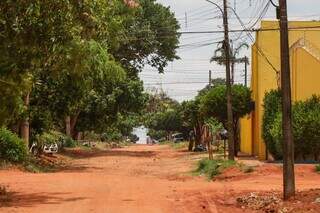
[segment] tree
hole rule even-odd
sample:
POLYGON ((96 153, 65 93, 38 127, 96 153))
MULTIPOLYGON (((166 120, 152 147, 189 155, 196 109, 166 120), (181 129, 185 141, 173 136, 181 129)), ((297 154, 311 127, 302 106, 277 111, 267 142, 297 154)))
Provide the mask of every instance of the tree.
MULTIPOLYGON (((120 35, 121 40, 118 46, 111 47, 110 50, 111 54, 115 56, 116 60, 120 62, 128 71, 128 76, 136 76, 146 64, 156 68, 161 72, 163 72, 165 67, 169 62, 179 58, 177 57, 176 51, 179 41, 179 36, 178 31, 180 27, 178 21, 168 7, 165 7, 154 0, 139 0, 139 7, 132 11, 134 13, 123 21, 123 25, 124 29, 120 35)), ((119 13, 128 12, 120 8, 119 13)), ((119 32, 115 32, 115 37, 119 37, 119 32)))
POLYGON ((190 141, 189 146, 189 151, 192 151, 193 147, 197 145, 201 144, 201 140, 203 132, 204 120, 204 118, 200 111, 200 100, 198 96, 195 100, 190 101, 186 101, 181 104, 181 111, 183 123, 183 126, 190 131, 193 131, 195 138, 195 144, 193 144, 193 141, 190 141))
POLYGON ((147 127, 157 131, 165 131, 167 134, 167 138, 171 139, 171 135, 173 132, 180 131, 181 131, 182 124, 182 120, 180 114, 176 111, 172 109, 171 109, 164 112, 159 112, 153 115, 150 120, 147 126, 147 127))
MULTIPOLYGON (((226 86, 221 86, 213 87, 201 100, 200 107, 200 111, 206 116, 212 117, 216 118, 219 122, 223 123, 224 127, 226 128, 227 123, 226 86)), ((233 126, 235 142, 235 148, 238 146, 239 139, 238 134, 238 123, 239 119, 252 111, 253 107, 253 102, 251 98, 251 91, 246 87, 242 85, 232 85, 232 97, 233 115, 234 119, 233 122, 233 126)), ((237 154, 237 149, 235 149, 235 155, 237 154)))
MULTIPOLYGON (((72 12, 69 2, 64 0, 50 1, 30 0, 32 1, 20 1, 18 2, 11 0, 0 2, 0 49, 1 53, 0 60, 0 64, 1 70, 5 70, 5 73, 1 73, 1 77, 4 76, 12 80, 21 90, 21 98, 24 102, 25 111, 29 108, 30 93, 34 74, 52 65, 56 60, 60 47, 73 38, 77 31, 74 26, 72 12), (20 85, 29 85, 21 88, 20 85)), ((29 140, 29 117, 27 113, 21 117, 21 135, 27 144, 29 140)))
MULTIPOLYGON (((230 51, 231 72, 231 80, 232 84, 234 83, 235 75, 235 64, 244 63, 249 63, 248 58, 249 57, 241 57, 239 58, 238 56, 243 48, 249 49, 249 45, 247 43, 243 42, 234 48, 235 47, 231 46, 230 51)), ((224 45, 223 47, 224 42, 219 42, 218 45, 217 49, 215 50, 214 55, 210 60, 210 62, 215 62, 220 65, 225 65, 226 55, 224 45)))

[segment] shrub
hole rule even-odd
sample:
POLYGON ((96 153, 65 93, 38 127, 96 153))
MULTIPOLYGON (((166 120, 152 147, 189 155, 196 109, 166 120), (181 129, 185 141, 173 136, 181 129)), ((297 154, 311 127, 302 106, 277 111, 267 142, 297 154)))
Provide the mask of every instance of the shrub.
POLYGON ((123 136, 118 130, 114 129, 107 129, 109 130, 101 135, 101 140, 104 142, 114 142, 121 141, 123 137, 123 136))
POLYGON ((28 153, 27 148, 24 142, 15 134, 8 130, 4 128, 0 128, 0 158, 11 162, 22 162, 26 160, 28 153))
POLYGON ((63 134, 59 132, 54 131, 50 131, 52 132, 44 133, 41 135, 37 135, 35 139, 36 140, 38 144, 38 148, 41 149, 42 145, 46 144, 47 145, 53 144, 56 143, 60 148, 65 147, 72 148, 77 146, 77 142, 75 141, 70 137, 63 134))
POLYGON ((319 164, 315 166, 316 172, 320 173, 320 164, 319 164))
POLYGON ((276 119, 281 109, 281 94, 279 90, 273 90, 265 94, 264 103, 264 113, 263 117, 262 136, 263 138, 269 151, 273 154, 275 158, 280 158, 281 154, 275 145, 276 145, 276 141, 272 140, 275 138, 272 136, 272 132, 271 130, 276 119))
POLYGON ((196 171, 197 173, 204 174, 208 177, 209 180, 213 179, 216 176, 220 174, 225 169, 234 165, 235 165, 235 161, 232 161, 220 159, 210 160, 206 158, 199 161, 197 170, 196 171))
POLYGON ((70 137, 65 137, 65 142, 64 140, 63 146, 69 148, 73 148, 77 146, 77 142, 70 137))
MULTIPOLYGON (((320 98, 314 95, 313 97, 303 102, 296 102, 293 106, 293 132, 295 148, 295 156, 300 159, 301 158, 305 160, 313 156, 316 161, 319 157, 320 151, 320 128, 319 130, 320 122, 320 98)), ((271 154, 273 154, 276 159, 282 159, 282 146, 283 142, 282 133, 282 115, 280 111, 279 107, 276 103, 268 104, 268 98, 270 101, 271 97, 266 97, 265 100, 265 113, 264 117, 263 130, 263 137, 271 154)))

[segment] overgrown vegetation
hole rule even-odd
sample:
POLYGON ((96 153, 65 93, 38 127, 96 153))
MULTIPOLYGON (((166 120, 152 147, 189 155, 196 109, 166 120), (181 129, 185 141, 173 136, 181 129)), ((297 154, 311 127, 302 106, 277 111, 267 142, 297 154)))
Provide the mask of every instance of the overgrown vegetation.
POLYGON ((58 142, 62 146, 72 147, 76 145, 72 139, 80 139, 87 133, 104 134, 102 139, 109 141, 121 140, 129 135, 134 127, 143 122, 135 118, 141 115, 148 97, 144 91, 143 84, 138 75, 146 64, 157 69, 161 74, 168 63, 178 58, 176 52, 179 40, 179 24, 173 13, 166 7, 153 0, 140 0, 138 4, 122 0, 72 1, 57 0, 53 1, 44 1, 38 0, 18 2, 11 0, 0 2, 0 102, 0 125, 20 134, 24 141, 36 142, 40 144, 58 142), (52 130, 65 133, 68 137, 60 138, 52 133, 52 130), (27 138, 27 133, 31 133, 31 139, 27 138), (163 38, 163 34, 170 35, 163 38))
MULTIPOLYGON (((295 149, 295 154, 296 160, 319 160, 320 154, 320 132, 319 128, 320 124, 320 97, 314 96, 304 101, 300 101, 293 104, 293 130, 295 149)), ((269 152, 277 159, 282 159, 282 146, 283 142, 282 137, 282 116, 280 108, 281 104, 279 91, 272 91, 266 94, 264 104, 265 112, 263 120, 263 138, 267 145, 269 152)))
MULTIPOLYGON (((207 94, 202 97, 200 105, 200 111, 207 117, 213 117, 223 124, 225 129, 227 129, 227 110, 226 89, 226 85, 221 85, 211 88, 207 93, 207 94)), ((232 96, 233 116, 234 120, 233 121, 233 125, 235 144, 235 157, 239 149, 239 132, 238 123, 240 118, 250 113, 253 109, 253 102, 251 97, 251 93, 250 89, 242 85, 233 85, 231 89, 232 89, 232 96)))
POLYGON ((198 174, 203 174, 207 176, 208 180, 211 180, 216 176, 222 173, 224 169, 228 168, 237 164, 235 163, 237 162, 228 160, 220 159, 218 159, 210 160, 206 158, 204 159, 203 159, 198 162, 198 166, 196 172, 198 174))
POLYGON ((28 152, 24 142, 15 134, 5 128, 1 127, 3 128, 0 128, 0 159, 15 163, 19 163, 24 162, 27 158, 28 152))

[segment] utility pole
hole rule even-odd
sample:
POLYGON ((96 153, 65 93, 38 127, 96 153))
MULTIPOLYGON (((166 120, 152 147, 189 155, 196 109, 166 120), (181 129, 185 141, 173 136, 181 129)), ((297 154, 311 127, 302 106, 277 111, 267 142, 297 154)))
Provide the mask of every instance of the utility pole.
POLYGON ((212 72, 213 71, 209 70, 209 88, 213 87, 212 86, 212 72))
POLYGON ((279 0, 280 29, 281 51, 281 80, 282 102, 282 111, 283 145, 283 181, 284 199, 286 200, 290 198, 295 195, 295 186, 294 163, 294 148, 292 128, 292 107, 291 92, 290 69, 290 63, 288 33, 287 0, 279 0))
POLYGON ((245 85, 247 88, 247 77, 248 71, 247 73, 248 63, 248 59, 246 55, 245 58, 245 85))
POLYGON ((226 68, 226 80, 227 110, 227 119, 228 137, 228 141, 229 157, 228 155, 229 160, 234 160, 235 154, 235 146, 234 137, 233 122, 232 101, 231 89, 230 68, 230 49, 229 36, 228 21, 227 0, 223 0, 223 14, 224 34, 224 44, 226 59, 226 64, 225 62, 226 68))

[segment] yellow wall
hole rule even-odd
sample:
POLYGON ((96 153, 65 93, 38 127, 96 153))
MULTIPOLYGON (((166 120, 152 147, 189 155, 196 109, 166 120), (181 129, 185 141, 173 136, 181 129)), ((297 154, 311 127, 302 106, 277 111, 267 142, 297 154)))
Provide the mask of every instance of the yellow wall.
POLYGON ((247 117, 241 119, 240 122, 240 134, 241 142, 240 147, 241 151, 245 153, 252 154, 252 132, 250 131, 252 127, 252 123, 251 116, 247 116, 247 117))
MULTIPOLYGON (((266 160, 266 146, 262 139, 263 100, 266 92, 279 87, 280 80, 280 76, 267 61, 267 58, 279 73, 280 71, 280 35, 278 30, 263 30, 266 29, 278 29, 278 22, 272 21, 263 21, 261 24, 261 31, 256 32, 256 42, 252 48, 252 79, 251 88, 253 92, 253 98, 255 102, 255 109, 251 116, 251 125, 249 125, 247 119, 242 119, 240 123, 244 125, 241 128, 241 151, 249 154, 253 154, 259 157, 260 160, 266 160), (253 153, 251 147, 253 147, 253 153)), ((292 76, 293 100, 300 100, 305 99, 316 93, 320 95, 320 84, 317 83, 317 79, 320 79, 320 64, 317 58, 310 54, 303 48, 291 49, 292 76)), ((291 46, 299 40, 304 39, 310 41, 312 44, 314 49, 320 49, 320 28, 315 28, 313 29, 294 29, 289 31, 289 45, 291 46)), ((293 28, 311 26, 320 26, 320 22, 301 22, 289 22, 289 28, 293 28)))

